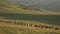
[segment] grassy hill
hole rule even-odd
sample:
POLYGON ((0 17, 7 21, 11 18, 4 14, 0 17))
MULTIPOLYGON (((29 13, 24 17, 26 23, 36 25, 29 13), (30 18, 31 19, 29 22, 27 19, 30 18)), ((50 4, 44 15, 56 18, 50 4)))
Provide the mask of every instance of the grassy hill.
POLYGON ((52 30, 39 28, 32 27, 28 27, 19 25, 12 24, 2 23, 0 21, 0 34, 60 34, 60 31, 58 30, 52 30), (7 25, 8 25, 8 26, 7 27, 7 25))
MULTIPOLYGON (((13 2, 9 2, 5 0, 0 0, 0 20, 18 20, 28 23, 36 24, 40 24, 50 26, 59 27, 60 29, 60 12, 55 12, 42 9, 36 7, 23 5, 24 4, 20 4, 13 2)), ((0 34, 60 34, 59 32, 60 32, 59 30, 55 30, 45 29, 32 27, 20 26, 22 25, 9 24, 1 22, 0 23, 0 34)))

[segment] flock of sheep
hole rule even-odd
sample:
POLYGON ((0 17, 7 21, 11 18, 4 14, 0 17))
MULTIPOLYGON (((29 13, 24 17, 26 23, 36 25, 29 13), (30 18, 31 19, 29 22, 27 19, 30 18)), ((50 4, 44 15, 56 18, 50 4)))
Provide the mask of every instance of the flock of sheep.
POLYGON ((59 28, 55 27, 49 26, 38 24, 30 24, 18 21, 12 21, 4 20, 0 20, 0 22, 10 23, 18 25, 29 26, 27 27, 31 26, 29 27, 35 27, 42 28, 51 29, 60 30, 59 28))

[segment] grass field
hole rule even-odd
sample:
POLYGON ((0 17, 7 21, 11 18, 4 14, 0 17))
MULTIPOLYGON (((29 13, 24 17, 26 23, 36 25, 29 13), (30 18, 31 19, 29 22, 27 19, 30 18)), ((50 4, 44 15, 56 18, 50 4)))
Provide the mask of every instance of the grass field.
POLYGON ((19 20, 27 20, 34 21, 38 22, 51 24, 60 25, 60 15, 41 15, 43 14, 37 15, 28 14, 18 13, 0 13, 0 16, 4 17, 5 19, 9 19, 14 20, 12 19, 19 20))
MULTIPOLYGON (((33 10, 35 11, 27 10, 22 9, 20 4, 15 3, 11 2, 8 2, 4 0, 0 0, 0 20, 19 20, 23 22, 35 24, 39 24, 43 25, 52 26, 60 28, 60 12, 56 12, 45 10, 37 11, 33 10)), ((60 34, 60 31, 58 30, 51 29, 53 30, 47 29, 42 28, 44 29, 41 28, 31 27, 30 27, 18 25, 13 24, 9 24, 2 22, 0 22, 0 34, 60 34)), ((22 5, 22 7, 23 7, 23 6, 22 5)))
POLYGON ((60 31, 56 30, 43 29, 39 28, 31 27, 22 26, 20 25, 8 24, 2 22, 2 24, 0 21, 0 34, 60 34, 60 31), (7 27, 7 25, 8 25, 8 26, 7 27))

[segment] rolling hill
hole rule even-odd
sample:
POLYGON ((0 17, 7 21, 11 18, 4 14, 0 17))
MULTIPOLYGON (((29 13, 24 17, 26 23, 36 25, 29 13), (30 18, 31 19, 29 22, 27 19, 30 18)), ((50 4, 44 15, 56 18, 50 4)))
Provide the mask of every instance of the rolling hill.
POLYGON ((60 11, 60 0, 7 0, 13 2, 22 3, 27 5, 31 5, 42 8, 47 10, 54 11, 60 11))
MULTIPOLYGON (((6 0, 0 0, 0 20, 17 20, 21 21, 25 23, 25 22, 28 23, 35 24, 39 24, 48 26, 52 26, 60 28, 60 12, 55 12, 46 10, 39 8, 31 6, 28 6, 23 4, 19 4, 14 2, 10 2, 6 0)), ((49 29, 43 29, 45 28, 41 29, 43 28, 32 27, 28 26, 30 27, 19 25, 13 24, 9 24, 4 22, 0 22, 0 34, 60 34, 60 30, 56 30, 52 29, 53 30, 49 29)))

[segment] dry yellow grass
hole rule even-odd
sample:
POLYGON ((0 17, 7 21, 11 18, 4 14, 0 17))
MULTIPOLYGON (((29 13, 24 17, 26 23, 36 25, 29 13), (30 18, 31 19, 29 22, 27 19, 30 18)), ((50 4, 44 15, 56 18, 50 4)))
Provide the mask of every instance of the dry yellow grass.
POLYGON ((31 34, 29 33, 34 34, 47 34, 51 33, 54 34, 52 33, 59 34, 60 34, 60 31, 59 30, 55 30, 45 29, 33 27, 29 27, 18 25, 9 24, 3 23, 0 22, 0 34, 2 33, 3 34, 8 34, 12 33, 13 34, 13 33, 18 34, 24 34, 22 33, 27 34, 31 34))

